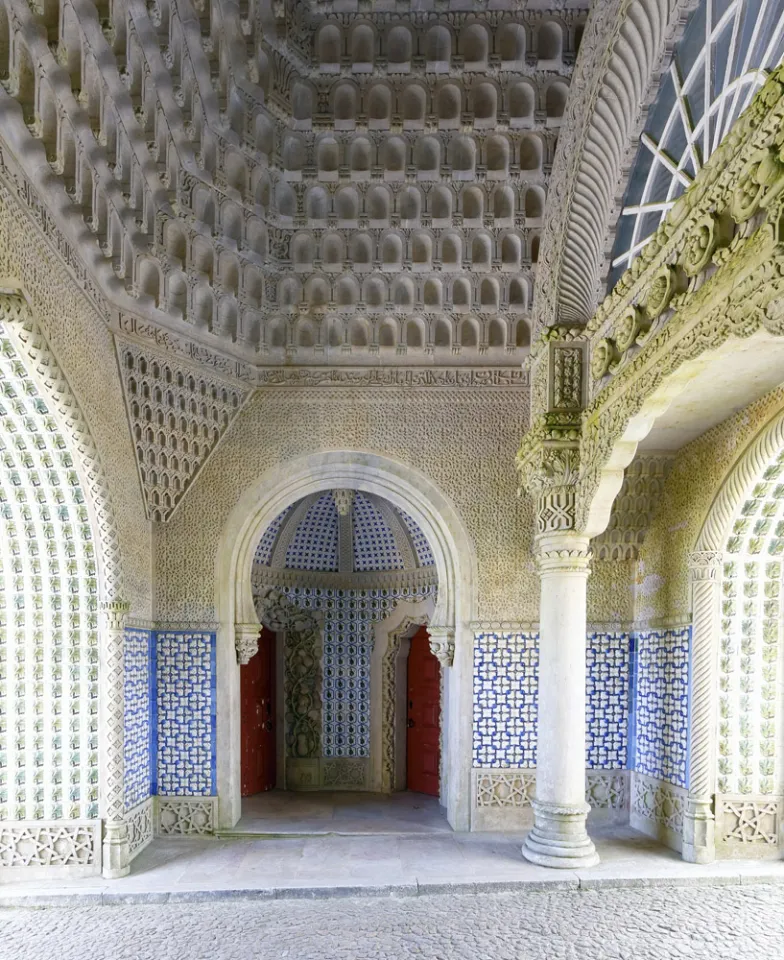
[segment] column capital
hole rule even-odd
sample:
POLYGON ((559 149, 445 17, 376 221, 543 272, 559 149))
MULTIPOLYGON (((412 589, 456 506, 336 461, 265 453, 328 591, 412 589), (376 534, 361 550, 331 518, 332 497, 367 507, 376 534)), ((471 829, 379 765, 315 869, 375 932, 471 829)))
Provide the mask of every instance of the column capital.
POLYGON ((262 629, 260 624, 256 623, 235 623, 234 627, 235 631, 235 645, 237 660, 238 664, 242 665, 247 664, 258 651, 259 645, 259 637, 262 629))
POLYGON ((104 617, 106 625, 109 630, 120 630, 124 629, 125 621, 130 610, 130 605, 127 601, 114 599, 116 600, 104 601, 100 602, 100 610, 104 617))
POLYGON ((455 648, 455 630, 451 627, 428 626, 430 651, 439 661, 442 668, 452 667, 453 663, 455 648))
POLYGON ((589 538, 568 532, 539 536, 536 541, 536 555, 539 572, 542 577, 565 573, 583 573, 587 576, 590 572, 591 552, 589 548, 589 538))
POLYGON ((691 582, 708 581, 720 581, 724 559, 723 551, 694 551, 689 554, 688 559, 689 578, 691 582))

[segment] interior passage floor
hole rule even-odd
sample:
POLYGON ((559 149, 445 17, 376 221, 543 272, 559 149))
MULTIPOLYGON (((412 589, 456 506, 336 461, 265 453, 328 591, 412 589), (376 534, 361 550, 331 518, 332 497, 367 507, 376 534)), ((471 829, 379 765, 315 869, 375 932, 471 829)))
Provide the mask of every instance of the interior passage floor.
POLYGON ((439 960, 598 960, 781 960, 784 937, 784 890, 780 885, 737 887, 653 888, 487 894, 480 896, 451 895, 404 898, 139 905, 45 910, 13 909, 0 912, 0 956, 13 960, 148 960, 316 960, 406 960, 417 957, 439 960))
POLYGON ((333 833, 358 835, 367 834, 396 834, 451 833, 451 828, 447 820, 445 808, 440 805, 437 798, 418 793, 404 792, 387 795, 364 792, 324 791, 310 793, 273 790, 242 799, 242 819, 229 831, 221 831, 224 836, 240 834, 295 834, 300 835, 333 833))

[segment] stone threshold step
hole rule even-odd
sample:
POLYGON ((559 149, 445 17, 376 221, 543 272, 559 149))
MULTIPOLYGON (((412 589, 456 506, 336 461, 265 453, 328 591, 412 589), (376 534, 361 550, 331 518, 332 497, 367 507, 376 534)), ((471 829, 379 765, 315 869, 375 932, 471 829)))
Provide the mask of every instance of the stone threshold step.
POLYGON ((575 892, 620 888, 673 888, 687 886, 784 885, 784 875, 760 875, 744 874, 691 877, 687 876, 667 877, 581 877, 573 874, 567 878, 562 877, 549 880, 517 880, 458 882, 421 882, 384 885, 345 885, 250 888, 223 888, 199 890, 124 891, 118 890, 62 890, 57 893, 28 892, 0 893, 0 908, 69 908, 102 905, 202 903, 216 901, 324 899, 383 897, 417 897, 439 895, 473 895, 505 893, 513 894, 575 892))

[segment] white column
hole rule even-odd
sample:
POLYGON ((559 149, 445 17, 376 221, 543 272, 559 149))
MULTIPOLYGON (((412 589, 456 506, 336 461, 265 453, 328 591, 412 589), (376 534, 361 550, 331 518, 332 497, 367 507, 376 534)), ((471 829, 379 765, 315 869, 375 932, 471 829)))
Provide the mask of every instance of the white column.
POLYGON ((540 537, 538 542, 541 585, 540 617, 538 718, 536 788, 534 802, 534 826, 522 847, 525 858, 539 865, 562 868, 588 867, 598 863, 599 857, 586 831, 586 819, 590 808, 585 799, 586 595, 590 556, 587 538, 568 533, 557 533, 540 537))
POLYGON ((100 649, 100 672, 101 686, 100 709, 102 734, 101 741, 101 803, 103 822, 102 871, 105 878, 120 878, 130 873, 130 850, 127 824, 124 819, 124 678, 124 629, 129 606, 126 602, 116 600, 101 603, 103 637, 100 649))
POLYGON ((690 744, 689 786, 684 825, 682 856, 685 861, 696 863, 709 863, 715 859, 715 834, 714 801, 716 777, 716 760, 718 681, 722 555, 721 551, 699 551, 689 555, 692 606, 691 699, 689 740, 690 744))

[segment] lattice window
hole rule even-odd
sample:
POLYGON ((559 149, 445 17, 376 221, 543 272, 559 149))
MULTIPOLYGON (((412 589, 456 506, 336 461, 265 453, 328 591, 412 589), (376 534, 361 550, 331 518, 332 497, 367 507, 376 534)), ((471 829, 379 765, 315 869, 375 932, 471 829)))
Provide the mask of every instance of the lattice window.
POLYGON ((95 818, 98 814, 98 676, 97 581, 95 545, 86 503, 71 453, 55 419, 27 373, 4 327, 0 324, 0 701, 4 715, 0 724, 0 819, 23 820, 95 818))
POLYGON ((722 592, 722 630, 719 672, 720 683, 718 785, 720 793, 739 794, 779 794, 784 784, 782 724, 784 720, 781 699, 783 614, 781 600, 784 565, 784 450, 765 467, 750 494, 737 511, 726 547, 722 592))
POLYGON ((691 17, 648 116, 639 151, 628 185, 612 254, 610 288, 648 241, 677 199, 687 189, 784 54, 784 0, 703 0, 691 17))

